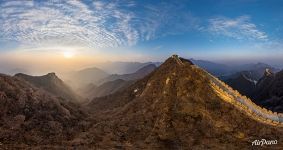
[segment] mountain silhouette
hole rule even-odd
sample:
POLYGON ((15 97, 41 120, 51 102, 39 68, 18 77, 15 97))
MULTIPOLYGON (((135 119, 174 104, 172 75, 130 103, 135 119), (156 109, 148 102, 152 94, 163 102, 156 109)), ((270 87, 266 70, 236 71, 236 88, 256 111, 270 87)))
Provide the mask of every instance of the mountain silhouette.
MULTIPOLYGON (((77 132, 82 132, 83 127, 79 127, 78 122, 82 122, 87 115, 79 109, 81 108, 76 104, 54 96, 43 89, 38 88, 18 77, 13 77, 0 74, 0 121, 1 119, 0 128, 0 147, 4 149, 21 149, 30 147, 30 145, 37 146, 60 145, 62 141, 73 138, 77 132)), ((54 74, 49 75, 45 78, 53 78, 54 74)))
POLYGON ((212 74, 216 76, 219 76, 229 74, 234 71, 233 70, 231 67, 230 67, 226 65, 218 63, 208 61, 204 60, 200 60, 190 59, 190 61, 191 61, 195 64, 203 68, 212 74))
POLYGON ((75 71, 71 72, 64 76, 64 80, 66 80, 67 84, 74 88, 75 89, 83 88, 88 85, 91 84, 95 84, 95 85, 102 79, 108 76, 109 76, 109 74, 103 70, 95 67, 91 68, 88 68, 77 71, 75 71))
POLYGON ((252 97, 252 95, 255 89, 257 81, 252 79, 254 78, 248 75, 250 75, 250 74, 246 72, 242 72, 236 75, 235 76, 235 77, 224 80, 226 83, 234 89, 238 91, 242 94, 249 97, 252 97))
POLYGON ((120 74, 122 75, 114 74, 109 76, 105 78, 100 82, 103 83, 110 81, 113 81, 119 79, 121 79, 127 81, 140 79, 152 72, 152 71, 156 69, 156 66, 154 64, 151 64, 147 65, 141 68, 135 72, 130 74, 120 74))
POLYGON ((55 96, 63 98, 68 101, 77 102, 81 101, 82 99, 78 96, 75 93, 71 88, 64 83, 61 79, 57 77, 55 73, 48 73, 47 75, 39 76, 32 76, 21 73, 19 73, 14 76, 21 79, 22 79, 30 83, 36 87, 44 90, 54 95, 55 96))
POLYGON ((156 67, 154 64, 149 64, 141 68, 135 72, 130 74, 120 74, 122 75, 114 74, 109 76, 105 78, 100 81, 100 85, 96 86, 92 86, 88 85, 80 90, 80 95, 84 96, 82 97, 91 98, 105 96, 116 92, 120 90, 124 89, 128 87, 137 80, 142 78, 150 73, 157 68, 156 67))
POLYGON ((277 112, 283 112, 283 71, 277 72, 279 73, 274 73, 267 69, 263 77, 261 78, 256 86, 256 89, 255 89, 253 98, 257 104, 258 104, 270 110, 277 112))
MULTIPOLYGON (((249 99, 241 95, 215 77, 186 59, 173 55, 160 66, 143 78, 138 80, 126 88, 106 96, 94 98, 90 102, 79 105, 60 97, 35 84, 42 85, 42 81, 29 76, 19 75, 13 77, 5 75, 0 75, 0 144, 5 149, 25 149, 29 148, 50 149, 164 149, 253 149, 252 142, 256 140, 278 140, 277 145, 271 145, 275 149, 282 148, 283 132, 283 115, 269 111, 256 105, 249 99), (31 78, 32 82, 23 78, 31 78)), ((281 85, 282 71, 273 77, 278 84, 273 85, 269 88, 275 90, 281 85)), ((51 73, 41 78, 50 82, 59 82, 55 74, 51 73)), ((275 94, 281 94, 280 90, 269 92, 275 94)), ((268 149, 270 145, 264 145, 260 148, 268 149)), ((265 72, 266 76, 273 75, 269 72, 265 72)))
POLYGON ((136 81, 133 80, 127 81, 120 79, 116 79, 118 80, 110 81, 106 82, 101 85, 97 86, 92 86, 90 85, 84 89, 80 91, 81 95, 90 99, 93 99, 95 97, 100 97, 115 93, 116 92, 127 88, 136 81))
MULTIPOLYGON (((94 139, 105 139, 96 145, 102 149, 118 148, 139 149, 243 149, 252 149, 252 141, 263 138, 270 139, 283 140, 281 134, 283 130, 276 121, 276 113, 274 118, 269 118, 268 112, 253 103, 205 71, 195 65, 190 61, 174 55, 168 59, 157 69, 144 78, 136 82, 128 88, 110 95, 93 99, 87 106, 88 110, 98 117, 102 117, 103 122, 91 128, 85 137, 92 135, 94 139)), ((282 147, 282 143, 279 143, 273 147, 282 147)), ((88 142, 83 143, 88 145, 88 142)))
POLYGON ((109 73, 114 74, 131 74, 135 72, 139 69, 143 67, 148 65, 153 64, 157 66, 158 66, 162 63, 160 62, 130 62, 122 61, 124 62, 119 61, 115 61, 111 62, 111 61, 109 62, 99 63, 95 65, 99 68, 103 68, 103 70, 109 73))

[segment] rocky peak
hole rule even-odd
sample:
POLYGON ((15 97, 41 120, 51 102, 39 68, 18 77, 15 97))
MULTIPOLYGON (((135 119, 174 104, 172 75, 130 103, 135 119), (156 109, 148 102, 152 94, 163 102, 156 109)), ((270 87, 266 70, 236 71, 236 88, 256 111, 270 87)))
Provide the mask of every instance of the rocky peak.
POLYGON ((68 101, 72 101, 75 102, 79 100, 80 98, 73 92, 71 88, 66 85, 60 78, 56 76, 56 74, 52 72, 42 76, 33 76, 22 74, 16 74, 15 77, 17 77, 30 83, 36 87, 44 90, 58 97, 61 97, 68 101))
POLYGON ((43 80, 46 80, 50 82, 50 81, 55 82, 64 82, 53 72, 51 73, 49 73, 45 75, 41 76, 43 80))
POLYGON ((55 73, 53 72, 49 73, 45 76, 56 77, 57 77, 55 73))
POLYGON ((178 56, 178 55, 175 54, 173 55, 166 60, 164 64, 171 64, 184 65, 184 63, 192 65, 194 64, 189 60, 178 56))
POLYGON ((272 76, 273 74, 273 72, 268 68, 266 68, 264 74, 264 76, 272 76))

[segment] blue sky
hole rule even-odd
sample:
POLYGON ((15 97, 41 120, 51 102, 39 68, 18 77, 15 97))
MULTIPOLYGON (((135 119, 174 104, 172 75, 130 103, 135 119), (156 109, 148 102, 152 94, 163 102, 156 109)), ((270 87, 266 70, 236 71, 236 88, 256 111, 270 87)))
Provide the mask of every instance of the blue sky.
POLYGON ((225 0, 184 0, 174 1, 142 0, 138 1, 124 0, 115 1, 108 0, 98 1, 94 0, 76 1, 69 0, 31 1, 22 1, 0 0, 0 53, 5 54, 11 52, 18 55, 25 53, 39 53, 44 57, 46 53, 57 53, 61 51, 65 52, 64 48, 68 49, 72 49, 72 53, 90 56, 97 55, 105 57, 117 55, 117 59, 123 60, 125 57, 140 60, 148 59, 163 60, 172 54, 176 53, 185 57, 193 57, 198 59, 202 59, 220 61, 264 61, 276 64, 283 64, 281 59, 283 55, 283 1, 277 0, 235 0, 231 1, 225 0))

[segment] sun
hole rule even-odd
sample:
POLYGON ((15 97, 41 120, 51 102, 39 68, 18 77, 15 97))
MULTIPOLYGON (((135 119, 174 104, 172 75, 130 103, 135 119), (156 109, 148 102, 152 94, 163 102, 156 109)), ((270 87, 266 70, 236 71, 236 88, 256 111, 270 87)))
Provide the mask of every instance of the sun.
POLYGON ((73 53, 75 52, 69 51, 64 51, 63 54, 64 57, 68 59, 73 58, 75 54, 73 53))

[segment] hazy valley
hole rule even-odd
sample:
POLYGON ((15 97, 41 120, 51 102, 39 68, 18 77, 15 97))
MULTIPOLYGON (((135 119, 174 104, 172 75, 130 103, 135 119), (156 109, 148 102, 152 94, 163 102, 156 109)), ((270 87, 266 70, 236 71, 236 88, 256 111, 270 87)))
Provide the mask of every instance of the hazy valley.
POLYGON ((161 0, 148 1, 128 0, 0 0, 0 150, 54 150, 195 150, 247 150, 254 149, 283 150, 283 29, 283 1, 245 0, 183 0, 179 1, 161 0))
MULTIPOLYGON (((14 76, 1 75, 0 85, 1 113, 1 143, 3 148, 26 148, 30 146, 44 148, 76 147, 80 149, 108 149, 112 148, 141 149, 192 149, 247 148, 253 146, 249 143, 258 138, 276 139, 280 141, 283 137, 280 136, 283 131, 282 117, 266 117, 270 113, 266 109, 273 111, 272 116, 282 111, 283 103, 281 103, 283 94, 280 90, 282 73, 277 70, 266 65, 254 65, 260 67, 249 67, 254 70, 236 70, 227 76, 221 76, 222 70, 219 74, 224 82, 219 80, 188 60, 173 55, 158 67, 153 64, 149 64, 130 74, 108 74, 97 68, 86 71, 80 71, 72 80, 81 82, 83 78, 90 83, 75 89, 65 83, 53 73, 42 76, 31 76, 19 73, 14 76), (252 91, 250 97, 252 101, 240 95, 245 93, 245 88, 252 91), (232 90, 228 85, 240 92, 232 90), (253 88, 246 88, 249 84, 253 88), (272 74, 271 70, 277 72, 272 74)), ((211 67, 209 72, 216 75, 219 68, 211 67)), ((279 142, 277 147, 282 147, 279 142)))

